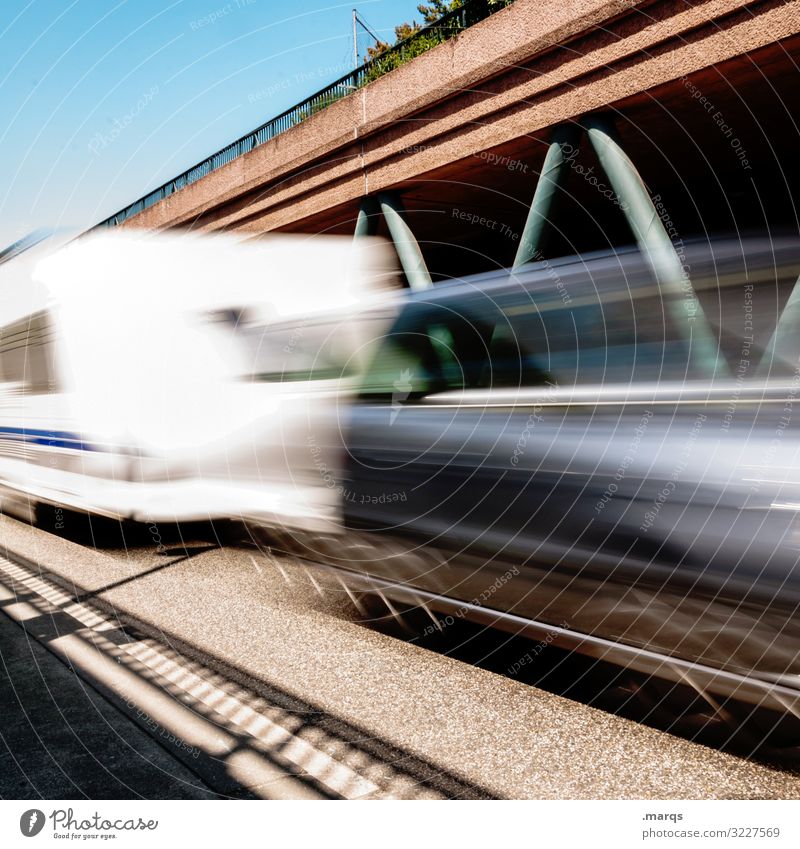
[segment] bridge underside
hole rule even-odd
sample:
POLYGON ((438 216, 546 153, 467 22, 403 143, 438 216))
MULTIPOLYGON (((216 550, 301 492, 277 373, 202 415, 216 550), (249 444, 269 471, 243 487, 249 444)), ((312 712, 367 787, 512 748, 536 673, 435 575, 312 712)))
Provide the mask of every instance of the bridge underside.
MULTIPOLYGON (((187 186, 174 185, 143 211, 116 219, 131 227, 353 235, 365 197, 382 203, 396 229, 417 237, 404 265, 411 277, 444 279, 513 263, 545 157, 556 128, 611 117, 620 146, 649 191, 656 199, 655 210, 672 239, 732 232, 798 230, 800 132, 795 117, 800 100, 797 58, 800 54, 800 3, 766 0, 521 0, 296 124, 187 186)), ((585 135, 578 150, 567 157, 567 182, 545 214, 555 233, 543 254, 559 255, 630 243, 633 238, 614 192, 585 135)), ((386 219, 378 215, 378 232, 388 236, 386 219)))
MULTIPOLYGON (((656 208, 674 238, 687 239, 708 234, 787 230, 796 233, 799 225, 797 201, 800 196, 800 133, 795 112, 800 100, 796 62, 800 40, 789 39, 616 103, 609 112, 614 118, 622 144, 657 203, 656 208)), ((466 157, 393 186, 402 199, 408 221, 435 281, 512 264, 551 134, 551 128, 466 157)), ((568 182, 550 218, 554 230, 546 254, 560 255, 628 243, 633 241, 616 197, 585 137, 569 165, 568 182)), ((353 234, 360 204, 358 198, 276 228, 283 232, 353 234)), ((258 232, 256 221, 240 221, 237 227, 258 232)), ((388 237, 386 221, 380 220, 378 232, 388 237)))

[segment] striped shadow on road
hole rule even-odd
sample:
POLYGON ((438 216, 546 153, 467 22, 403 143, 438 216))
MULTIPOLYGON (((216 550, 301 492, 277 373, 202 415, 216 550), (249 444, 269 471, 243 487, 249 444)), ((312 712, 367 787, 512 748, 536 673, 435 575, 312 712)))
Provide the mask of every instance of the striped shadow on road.
POLYGON ((248 686, 236 680, 236 670, 215 671, 199 657, 190 657, 186 647, 159 633, 148 633, 139 623, 121 622, 117 611, 79 600, 25 559, 0 556, 0 609, 27 631, 203 779, 219 796, 239 798, 336 798, 340 799, 425 798, 489 798, 489 794, 426 762, 386 744, 268 685, 248 686))

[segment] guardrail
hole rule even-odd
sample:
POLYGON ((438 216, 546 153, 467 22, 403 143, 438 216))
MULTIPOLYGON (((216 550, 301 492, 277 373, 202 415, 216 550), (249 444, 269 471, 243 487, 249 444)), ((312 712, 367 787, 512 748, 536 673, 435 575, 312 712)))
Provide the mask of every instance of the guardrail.
POLYGON ((437 45, 457 35, 465 29, 511 4, 514 0, 466 0, 463 4, 347 74, 209 157, 96 225, 96 228, 115 226, 162 200, 300 123, 330 105, 437 45))

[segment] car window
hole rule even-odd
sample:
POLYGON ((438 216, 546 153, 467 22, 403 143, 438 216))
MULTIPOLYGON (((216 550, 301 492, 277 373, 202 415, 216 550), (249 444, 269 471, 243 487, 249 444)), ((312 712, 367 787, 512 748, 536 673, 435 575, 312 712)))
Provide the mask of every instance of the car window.
POLYGON ((766 375, 761 368, 763 357, 768 356, 771 360, 769 371, 773 377, 786 377, 794 375, 799 347, 795 344, 781 345, 774 358, 767 353, 775 331, 798 281, 798 263, 782 266, 777 262, 773 265, 763 265, 747 268, 740 264, 735 270, 720 269, 713 273, 707 273, 695 280, 698 296, 709 322, 719 338, 721 350, 731 372, 739 381, 766 375))
POLYGON ((638 382, 682 381, 711 377, 708 366, 693 354, 702 330, 696 329, 691 337, 681 332, 674 305, 653 286, 599 293, 587 286, 582 292, 573 286, 574 297, 565 302, 562 297, 517 286, 489 295, 465 295, 464 299, 449 298, 443 303, 416 303, 408 306, 388 337, 368 374, 364 389, 367 395, 397 398, 396 381, 410 384, 406 401, 443 391, 464 389, 627 384, 638 382))
POLYGON ((544 384, 548 377, 521 348, 510 323, 489 299, 472 298, 463 300, 448 299, 447 303, 413 303, 408 305, 384 341, 365 378, 362 394, 374 400, 378 398, 411 401, 438 392, 468 389, 516 386, 537 383, 544 384))
MULTIPOLYGON (((731 257, 701 256, 676 288, 659 287, 648 268, 605 259, 596 267, 587 265, 559 276, 552 271, 509 274, 504 284, 481 291, 465 286, 463 295, 443 292, 440 300, 413 301, 406 306, 366 377, 365 395, 398 399, 397 383, 410 387, 404 397, 410 400, 446 390, 521 387, 617 386, 736 379, 759 379, 765 375, 760 365, 786 303, 800 316, 800 288, 794 296, 800 261, 795 254, 786 259, 734 253, 731 257)), ((788 318, 778 349, 769 353, 772 376, 794 375, 800 351, 796 331, 800 318, 788 318)))
POLYGON ((499 297, 498 301, 511 326, 520 348, 540 370, 549 374, 551 382, 560 386, 626 384, 640 382, 678 381, 711 376, 708 366, 695 355, 702 330, 699 323, 692 338, 681 332, 673 304, 653 287, 629 290, 621 286, 619 290, 600 293, 591 290, 580 292, 568 302, 535 291, 529 292, 519 289, 499 297))

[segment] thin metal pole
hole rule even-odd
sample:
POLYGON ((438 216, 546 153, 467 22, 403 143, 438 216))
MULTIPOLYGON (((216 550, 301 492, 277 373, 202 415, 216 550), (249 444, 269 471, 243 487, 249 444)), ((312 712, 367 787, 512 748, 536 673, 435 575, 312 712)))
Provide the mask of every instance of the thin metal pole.
POLYGON ((639 173, 623 149, 611 118, 604 115, 591 115, 582 121, 592 145, 617 197, 619 204, 634 235, 640 250, 648 263, 662 292, 669 296, 667 306, 676 325, 691 347, 693 360, 700 369, 713 376, 722 375, 727 370, 692 284, 639 173))
POLYGON ((353 46, 353 52, 354 70, 358 68, 358 60, 357 37, 357 10, 354 8, 352 12, 353 46))
POLYGON ((408 225, 405 219, 405 212, 400 198, 394 193, 387 192, 377 195, 381 210, 385 219, 402 267, 410 287, 415 290, 432 288, 432 281, 418 243, 408 225))
POLYGON ((570 123, 555 128, 540 174, 517 251, 513 264, 515 268, 538 258, 544 246, 547 233, 547 221, 552 211, 558 190, 565 186, 568 171, 567 162, 577 153, 580 136, 580 128, 570 123))

